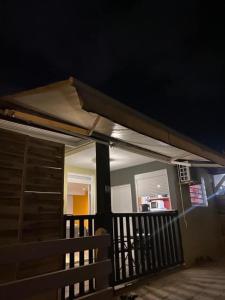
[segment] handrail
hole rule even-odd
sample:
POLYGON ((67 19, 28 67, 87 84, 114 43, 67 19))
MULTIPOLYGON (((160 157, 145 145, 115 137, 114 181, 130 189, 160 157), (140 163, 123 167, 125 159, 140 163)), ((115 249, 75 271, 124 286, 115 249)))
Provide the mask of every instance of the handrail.
POLYGON ((128 216, 144 216, 149 215, 156 216, 173 215, 177 215, 178 213, 178 211, 176 210, 170 210, 166 211, 156 211, 152 212, 154 211, 146 212, 140 212, 124 213, 112 213, 112 216, 122 216, 120 217, 125 216, 123 217, 128 216))
MULTIPOLYGON (((116 213, 112 212, 111 215, 130 215, 138 215, 136 216, 149 214, 152 215, 171 215, 176 214, 179 212, 176 210, 166 210, 164 211, 156 211, 140 212, 136 212, 120 213, 116 213)), ((64 218, 66 218, 68 220, 72 219, 73 220, 78 220, 82 219, 95 218, 96 216, 96 214, 82 215, 76 215, 68 214, 64 214, 64 218)))
POLYGON ((64 217, 66 220, 81 220, 85 219, 83 220, 88 219, 86 220, 91 219, 95 218, 96 215, 95 214, 85 215, 77 215, 65 214, 64 217))

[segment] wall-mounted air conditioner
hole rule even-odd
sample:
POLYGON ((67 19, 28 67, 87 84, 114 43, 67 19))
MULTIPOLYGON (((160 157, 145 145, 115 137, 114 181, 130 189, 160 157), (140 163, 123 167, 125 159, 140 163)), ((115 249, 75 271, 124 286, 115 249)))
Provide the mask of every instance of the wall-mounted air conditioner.
POLYGON ((179 165, 178 167, 178 171, 179 179, 180 183, 185 184, 189 184, 193 183, 197 184, 201 183, 200 180, 200 178, 198 172, 198 168, 186 166, 184 165, 179 165))
POLYGON ((178 172, 180 183, 190 183, 191 180, 190 169, 188 166, 182 165, 178 165, 178 172))

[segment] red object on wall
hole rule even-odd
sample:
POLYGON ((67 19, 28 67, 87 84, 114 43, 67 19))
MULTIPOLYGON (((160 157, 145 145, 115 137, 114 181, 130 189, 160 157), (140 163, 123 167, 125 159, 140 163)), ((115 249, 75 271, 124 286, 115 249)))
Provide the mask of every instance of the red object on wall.
POLYGON ((202 185, 200 184, 196 184, 194 185, 190 185, 189 188, 191 200, 192 204, 197 204, 195 205, 202 204, 204 203, 204 201, 202 187, 202 185))
POLYGON ((164 202, 164 207, 167 209, 171 209, 170 197, 169 199, 169 197, 165 197, 162 199, 164 202))

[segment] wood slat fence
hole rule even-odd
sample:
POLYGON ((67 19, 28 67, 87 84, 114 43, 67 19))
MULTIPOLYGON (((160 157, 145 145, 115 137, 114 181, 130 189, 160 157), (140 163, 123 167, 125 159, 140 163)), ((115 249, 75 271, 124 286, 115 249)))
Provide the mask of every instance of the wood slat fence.
POLYGON ((75 283, 85 282, 87 280, 94 280, 95 284, 94 289, 96 291, 89 295, 87 299, 103 299, 103 297, 112 297, 112 289, 109 288, 109 283, 108 279, 112 269, 111 264, 111 260, 107 258, 107 250, 110 245, 111 239, 109 235, 104 235, 100 236, 91 236, 75 238, 37 242, 18 244, 0 247, 0 265, 15 263, 19 263, 43 259, 52 256, 62 256, 67 253, 81 252, 86 250, 91 251, 98 249, 95 261, 87 265, 82 266, 66 268, 52 272, 23 279, 7 282, 0 284, 0 299, 9 300, 18 298, 22 300, 35 295, 40 295, 44 292, 58 289, 59 294, 62 288, 63 289, 68 286, 74 286, 75 283))
MULTIPOLYGON (((91 236, 95 235, 94 234, 94 220, 95 216, 93 215, 75 216, 71 215, 67 215, 64 220, 65 224, 64 229, 65 227, 65 237, 68 238, 91 236)), ((92 248, 87 251, 71 252, 67 255, 65 259, 66 267, 75 268, 73 267, 81 266, 94 263, 94 252, 92 248)), ((90 292, 94 291, 94 287, 95 283, 93 277, 87 282, 83 281, 69 287, 69 299, 73 299, 80 296, 84 295, 85 292, 90 292)))
MULTIPOLYGON (((11 131, 0 129, 0 231, 0 246, 18 243, 25 243, 38 241, 51 240, 63 238, 62 232, 63 216, 63 195, 64 173, 64 160, 65 146, 62 144, 35 138, 22 134, 11 131)), ((34 276, 42 273, 49 272, 62 268, 63 262, 61 258, 55 257, 50 257, 38 262, 29 262, 17 263, 0 266, 0 282, 24 278, 34 276)), ((54 299, 56 297, 48 295, 48 300, 54 299)))

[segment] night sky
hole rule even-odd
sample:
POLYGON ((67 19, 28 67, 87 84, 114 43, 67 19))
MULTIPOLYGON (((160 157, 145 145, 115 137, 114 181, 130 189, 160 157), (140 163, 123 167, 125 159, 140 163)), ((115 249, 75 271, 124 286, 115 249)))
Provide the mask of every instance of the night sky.
POLYGON ((0 67, 0 95, 8 94, 18 91, 43 85, 72 76, 127 104, 175 129, 204 143, 220 151, 225 149, 225 27, 225 1, 208 2, 195 0, 163 1, 105 0, 59 1, 55 0, 23 1, 0 0, 0 30, 1 44, 0 67))

